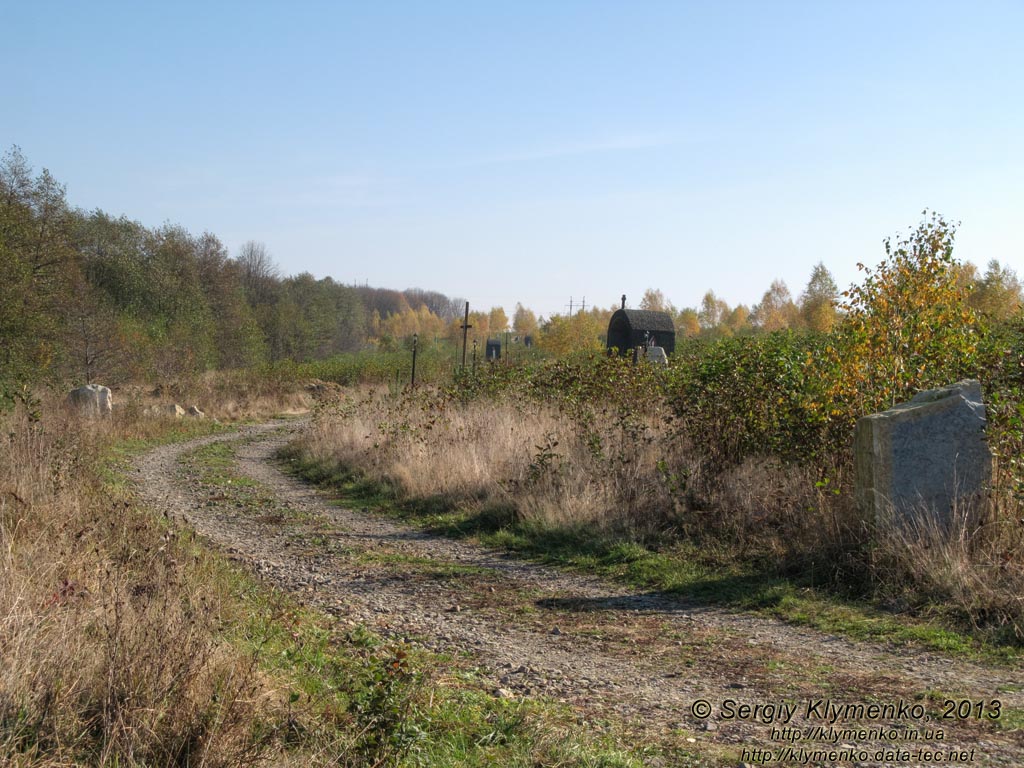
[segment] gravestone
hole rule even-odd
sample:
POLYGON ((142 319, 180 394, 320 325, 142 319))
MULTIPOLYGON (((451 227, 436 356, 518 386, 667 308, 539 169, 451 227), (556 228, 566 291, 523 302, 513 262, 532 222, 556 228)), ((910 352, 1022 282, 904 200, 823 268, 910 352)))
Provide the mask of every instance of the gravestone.
POLYGON ((858 505, 867 518, 883 528, 889 525, 904 526, 920 520, 922 514, 936 523, 940 529, 950 530, 955 511, 960 516, 983 497, 991 479, 991 455, 985 437, 986 415, 979 381, 966 380, 945 388, 920 392, 909 401, 882 412, 859 418, 855 432, 855 494, 858 505))
POLYGON ((646 348, 646 358, 649 362, 661 365, 667 365, 668 361, 666 352, 664 348, 659 346, 651 346, 646 348))

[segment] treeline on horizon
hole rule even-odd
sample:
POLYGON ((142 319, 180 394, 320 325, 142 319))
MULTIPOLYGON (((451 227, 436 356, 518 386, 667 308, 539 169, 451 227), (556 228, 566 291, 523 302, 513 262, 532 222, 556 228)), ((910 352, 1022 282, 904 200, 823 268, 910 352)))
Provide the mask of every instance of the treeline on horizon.
MULTIPOLYGON (((351 286, 307 273, 284 277, 263 244, 247 241, 233 256, 213 233, 194 234, 170 223, 155 228, 98 210, 87 211, 69 206, 64 188, 46 169, 36 175, 16 146, 0 162, 0 385, 42 381, 120 381, 171 378, 216 369, 236 369, 283 361, 305 362, 370 348, 390 350, 405 344, 415 332, 428 341, 460 341, 465 300, 434 291, 351 286)), ((712 339, 786 329, 829 330, 841 313, 841 296, 829 271, 819 262, 803 292, 795 300, 784 282, 775 281, 757 305, 732 307, 710 290, 697 308, 676 309, 656 287, 646 291, 639 308, 670 312, 681 336, 712 339)), ((539 348, 553 354, 601 348, 613 306, 543 318, 519 304, 510 319, 502 307, 470 312, 471 338, 480 341, 511 329, 519 337, 531 336, 539 348)), ((1001 320, 1021 311, 1022 285, 1014 272, 992 260, 983 275, 970 263, 960 269, 974 309, 1001 320)))

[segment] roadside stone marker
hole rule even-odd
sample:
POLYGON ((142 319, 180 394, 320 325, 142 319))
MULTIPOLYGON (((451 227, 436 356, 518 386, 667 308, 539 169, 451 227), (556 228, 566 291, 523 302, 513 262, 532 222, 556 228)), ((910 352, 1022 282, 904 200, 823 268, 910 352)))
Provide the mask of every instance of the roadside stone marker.
POLYGON ((882 412, 859 418, 855 431, 855 494, 858 505, 866 517, 881 527, 907 525, 924 514, 929 515, 942 529, 951 530, 954 510, 962 510, 982 498, 991 481, 992 458, 985 437, 986 415, 979 381, 965 380, 945 388, 920 392, 909 401, 882 412))

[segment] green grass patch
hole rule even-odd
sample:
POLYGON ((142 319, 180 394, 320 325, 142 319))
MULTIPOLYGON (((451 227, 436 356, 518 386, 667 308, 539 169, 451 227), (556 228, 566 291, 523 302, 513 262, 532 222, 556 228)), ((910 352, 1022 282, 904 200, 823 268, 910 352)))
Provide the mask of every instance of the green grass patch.
POLYGON ((414 572, 432 579, 446 579, 467 576, 480 576, 489 574, 491 570, 487 568, 449 561, 411 555, 395 552, 385 552, 374 550, 364 550, 356 555, 357 562, 399 566, 404 572, 414 572))
POLYGON ((309 515, 295 510, 281 502, 277 496, 262 484, 238 472, 235 463, 236 452, 242 444, 260 439, 260 435, 249 438, 213 442, 185 453, 179 458, 179 462, 195 473, 200 483, 219 497, 234 502, 237 509, 244 509, 251 513, 259 512, 259 517, 268 522, 272 520, 309 521, 309 515))
POLYGON ((171 421, 157 420, 145 425, 146 434, 118 440, 108 445, 98 463, 98 470, 101 479, 108 487, 119 492, 126 489, 130 480, 126 471, 134 459, 147 451, 160 446, 205 436, 233 432, 234 428, 209 420, 188 419, 171 421))
POLYGON ((201 482, 208 485, 219 486, 230 485, 236 488, 256 488, 259 484, 251 479, 241 475, 235 470, 235 455, 241 440, 214 442, 190 452, 186 455, 185 460, 199 468, 201 482))
POLYGON ((1005 731, 1019 731, 1024 729, 1024 709, 1004 707, 999 717, 996 721, 1001 729, 1005 731))

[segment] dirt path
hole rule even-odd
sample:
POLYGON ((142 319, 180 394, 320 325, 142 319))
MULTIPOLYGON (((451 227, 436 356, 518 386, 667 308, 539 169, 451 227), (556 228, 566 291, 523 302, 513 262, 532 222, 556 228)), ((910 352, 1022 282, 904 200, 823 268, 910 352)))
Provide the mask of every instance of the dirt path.
POLYGON ((656 594, 637 594, 621 586, 510 559, 474 545, 433 537, 367 513, 340 508, 319 492, 281 472, 273 457, 303 424, 276 422, 157 449, 140 459, 136 472, 144 501, 196 531, 270 581, 348 622, 411 640, 477 667, 501 697, 545 696, 569 703, 596 729, 605 721, 624 723, 640 736, 754 764, 775 760, 814 765, 1024 765, 1024 734, 1007 726, 1024 723, 1024 673, 1020 668, 988 667, 935 654, 855 642, 753 616, 695 606, 656 594), (236 471, 260 487, 263 501, 255 509, 201 482, 197 471, 179 458, 205 444, 237 440, 236 471), (942 719, 948 700, 972 702, 968 718, 942 719), (986 717, 998 705, 1003 716, 996 723, 986 717), (704 701, 712 715, 702 720, 704 701))

